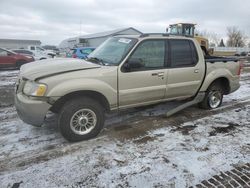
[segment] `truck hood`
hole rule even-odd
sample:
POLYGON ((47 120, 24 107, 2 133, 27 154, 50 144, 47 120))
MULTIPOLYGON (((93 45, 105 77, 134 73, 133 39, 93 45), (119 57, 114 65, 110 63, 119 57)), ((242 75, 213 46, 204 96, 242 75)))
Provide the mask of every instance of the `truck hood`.
POLYGON ((65 58, 59 58, 55 59, 49 59, 37 61, 23 65, 20 70, 20 76, 26 78, 30 80, 35 80, 39 78, 50 76, 66 72, 89 69, 98 68, 102 67, 101 66, 81 59, 65 58))

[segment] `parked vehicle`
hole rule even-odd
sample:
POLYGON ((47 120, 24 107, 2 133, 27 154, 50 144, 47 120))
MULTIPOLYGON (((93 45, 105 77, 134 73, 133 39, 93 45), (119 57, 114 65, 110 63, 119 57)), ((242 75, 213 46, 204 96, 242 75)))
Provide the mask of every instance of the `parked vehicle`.
POLYGON ((41 60, 49 58, 47 57, 49 56, 38 53, 35 54, 35 53, 29 50, 23 49, 12 49, 12 51, 22 55, 28 55, 33 56, 35 60, 41 60))
POLYGON ((71 50, 72 57, 75 58, 86 59, 88 55, 94 51, 96 49, 92 47, 78 47, 80 48, 75 48, 71 50))
POLYGON ((32 56, 28 55, 24 55, 18 54, 12 51, 6 49, 0 48, 0 68, 6 68, 15 67, 20 68, 23 64, 28 63, 34 61, 34 58, 32 56))
POLYGON ((177 100, 182 100, 184 104, 179 107, 172 110, 168 115, 180 110, 195 103, 199 103, 200 107, 207 109, 213 109, 219 107, 223 101, 223 96, 233 92, 240 87, 239 81, 241 68, 240 62, 235 58, 225 58, 208 56, 204 59, 203 51, 196 39, 187 37, 169 36, 165 34, 143 34, 140 36, 133 36, 125 37, 117 36, 109 38, 84 60, 72 59, 50 59, 46 60, 42 63, 36 62, 22 66, 17 84, 17 88, 15 98, 15 104, 20 118, 27 123, 36 126, 42 125, 48 111, 51 111, 59 114, 58 119, 60 130, 63 136, 70 141, 77 141, 89 139, 94 137, 103 129, 105 118, 105 114, 110 111, 142 106, 162 102, 177 100))
POLYGON ((236 51, 235 56, 247 56, 247 52, 237 52, 236 51))
POLYGON ((52 58, 54 58, 56 55, 55 51, 54 53, 53 50, 46 50, 43 48, 39 46, 28 46, 28 50, 32 51, 36 56, 46 56, 52 58))

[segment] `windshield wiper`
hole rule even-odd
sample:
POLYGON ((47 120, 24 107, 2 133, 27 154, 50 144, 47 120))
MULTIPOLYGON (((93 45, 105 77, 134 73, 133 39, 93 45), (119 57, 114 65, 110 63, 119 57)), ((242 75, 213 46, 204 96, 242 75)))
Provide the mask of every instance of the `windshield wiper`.
POLYGON ((94 63, 101 65, 105 65, 103 62, 103 60, 99 58, 95 57, 88 57, 86 60, 91 62, 94 63))

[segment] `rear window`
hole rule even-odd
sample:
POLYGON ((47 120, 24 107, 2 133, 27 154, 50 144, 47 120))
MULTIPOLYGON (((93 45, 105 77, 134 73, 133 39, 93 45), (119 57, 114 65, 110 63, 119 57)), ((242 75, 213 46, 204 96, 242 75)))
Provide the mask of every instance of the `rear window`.
POLYGON ((25 50, 14 50, 14 52, 19 53, 26 54, 33 55, 33 53, 29 51, 25 50))
POLYGON ((171 67, 181 67, 194 66, 198 62, 198 58, 196 50, 194 46, 193 42, 192 42, 188 40, 170 40, 170 53, 171 63, 171 67))

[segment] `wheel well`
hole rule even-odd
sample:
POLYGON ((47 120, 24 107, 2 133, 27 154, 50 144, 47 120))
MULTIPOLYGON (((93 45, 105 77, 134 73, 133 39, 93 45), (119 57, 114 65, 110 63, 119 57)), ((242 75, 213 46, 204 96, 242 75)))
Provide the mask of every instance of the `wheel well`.
POLYGON ((77 97, 88 97, 98 101, 104 108, 107 112, 108 111, 110 110, 110 106, 108 101, 104 95, 100 93, 93 91, 76 91, 78 92, 74 92, 67 94, 64 96, 60 98, 56 101, 55 102, 50 109, 53 112, 58 113, 62 107, 68 100, 73 99, 77 97))
POLYGON ((225 94, 229 94, 230 90, 230 86, 229 81, 228 79, 224 77, 219 77, 221 78, 218 78, 211 83, 210 86, 213 84, 215 84, 215 83, 220 85, 221 87, 222 85, 223 93, 225 94))

